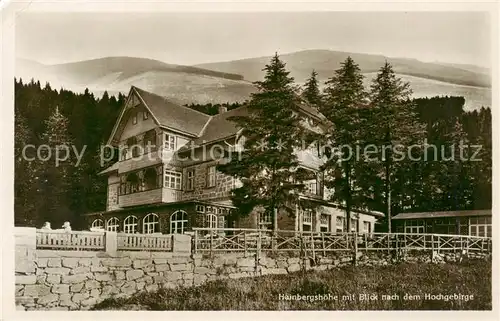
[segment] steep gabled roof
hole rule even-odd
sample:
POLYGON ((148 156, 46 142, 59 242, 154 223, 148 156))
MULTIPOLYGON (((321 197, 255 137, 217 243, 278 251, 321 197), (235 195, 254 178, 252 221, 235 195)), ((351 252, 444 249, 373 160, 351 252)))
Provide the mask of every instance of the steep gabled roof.
MULTIPOLYGON (((232 116, 242 116, 250 114, 248 108, 244 106, 216 115, 210 116, 190 108, 173 103, 164 97, 144 90, 134 86, 132 86, 128 96, 130 100, 132 96, 136 96, 149 111, 158 126, 185 134, 194 138, 194 144, 199 145, 224 139, 236 135, 239 129, 237 128, 236 123, 228 119, 232 116)), ((320 113, 316 108, 310 105, 298 96, 300 103, 297 108, 303 113, 313 117, 321 121, 326 121, 325 116, 320 113)), ((127 103, 123 108, 109 140, 111 142, 119 130, 121 121, 127 111, 127 103)))
POLYGON ((119 163, 117 162, 114 163, 114 164, 110 166, 98 173, 98 175, 101 175, 109 173, 116 171, 118 171, 119 165, 118 167, 119 163))
POLYGON ((164 97, 148 92, 134 86, 133 88, 145 105, 159 122, 159 126, 168 128, 183 132, 193 136, 199 136, 201 132, 209 120, 210 116, 187 107, 175 104, 164 97))
POLYGON ((245 116, 249 114, 248 108, 246 106, 242 106, 217 115, 211 116, 209 120, 201 134, 198 138, 194 140, 194 144, 199 145, 210 142, 216 141, 236 135, 239 129, 234 121, 229 120, 230 117, 237 116, 245 116))

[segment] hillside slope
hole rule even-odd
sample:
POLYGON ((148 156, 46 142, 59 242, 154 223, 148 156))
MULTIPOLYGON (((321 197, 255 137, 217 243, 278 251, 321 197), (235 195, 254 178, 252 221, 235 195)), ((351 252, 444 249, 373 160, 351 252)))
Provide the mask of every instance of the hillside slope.
MULTIPOLYGON (((396 73, 446 82, 454 84, 484 87, 491 87, 490 75, 480 72, 480 68, 464 65, 460 68, 455 64, 431 63, 422 62, 415 59, 384 57, 386 56, 325 50, 308 50, 280 55, 297 82, 302 82, 309 77, 312 69, 317 70, 319 79, 323 80, 331 76, 333 70, 337 69, 349 55, 358 63, 363 73, 376 72, 387 61, 392 64, 396 73)), ((262 78, 262 68, 269 60, 271 56, 230 61, 201 64, 195 66, 217 71, 243 75, 245 79, 253 81, 262 78)))
MULTIPOLYGON (((263 66, 268 62, 268 58, 256 58, 218 64, 206 64, 198 66, 187 66, 168 64, 156 60, 126 57, 110 57, 59 65, 44 65, 33 61, 21 59, 16 60, 15 73, 17 78, 22 78, 25 82, 32 78, 38 80, 43 84, 48 81, 52 88, 64 88, 77 92, 82 92, 87 88, 98 97, 106 90, 110 94, 127 94, 132 85, 167 97, 181 104, 231 103, 246 101, 256 89, 250 80, 261 79, 263 66), (214 71, 205 68, 214 68, 219 69, 214 71), (242 72, 241 76, 235 72, 242 72)), ((429 75, 438 71, 427 72, 424 76, 411 76, 404 72, 403 64, 399 63, 396 69, 400 70, 399 75, 411 84, 415 97, 442 95, 464 96, 466 100, 466 109, 476 109, 482 106, 491 106, 491 88, 466 85, 450 81, 446 82, 434 79, 429 75)), ((315 55, 304 52, 283 56, 297 83, 301 84, 309 75, 313 66, 321 67, 316 69, 319 73, 321 85, 331 74, 338 67, 343 56, 332 56, 330 51, 316 51, 315 55)), ((365 85, 368 87, 377 70, 384 61, 385 57, 360 54, 352 54, 354 59, 364 61, 365 85)), ((455 76, 466 73, 476 75, 476 78, 467 78, 469 83, 475 79, 480 79, 482 74, 453 67, 443 66, 444 70, 453 70, 455 76)), ((416 66, 415 61, 400 59, 397 61, 410 61, 406 65, 416 66)), ((451 72, 441 74, 441 78, 450 78, 451 72)))

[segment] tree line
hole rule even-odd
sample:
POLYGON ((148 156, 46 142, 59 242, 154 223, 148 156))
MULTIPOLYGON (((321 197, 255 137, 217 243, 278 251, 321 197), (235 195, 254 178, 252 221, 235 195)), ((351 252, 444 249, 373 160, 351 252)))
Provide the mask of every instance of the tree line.
MULTIPOLYGON (((97 98, 87 90, 83 93, 75 93, 66 89, 55 90, 47 83, 43 88, 38 80, 25 83, 21 80, 15 80, 15 163, 14 209, 16 225, 33 226, 41 226, 45 221, 49 221, 56 227, 69 220, 74 227, 82 226, 81 214, 106 209, 106 200, 107 178, 96 174, 102 170, 99 156, 101 144, 105 144, 118 116, 118 112, 125 102, 125 95, 109 96, 106 91, 101 98, 97 98), (72 146, 67 161, 56 164, 54 157, 56 146, 62 145, 72 146), (75 150, 83 156, 76 167, 77 160, 75 150), (51 148, 39 148, 45 144, 51 148)), ((60 151, 63 157, 65 151, 60 151)))
POLYGON ((264 68, 264 80, 255 82, 258 90, 247 103, 252 115, 231 117, 243 130, 242 135, 246 138, 242 157, 220 166, 219 170, 240 179, 243 185, 234 190, 233 202, 239 209, 239 215, 246 215, 258 206, 265 214, 274 217, 273 226, 277 226, 277 213, 283 210, 293 214, 296 205, 306 208, 314 205, 298 200, 305 187, 301 182, 302 172, 298 170, 298 159, 294 151, 303 145, 304 139, 337 148, 320 169, 324 176, 324 185, 334 191, 330 200, 342 205, 346 209, 347 227, 350 231, 351 213, 354 209, 378 210, 386 214, 381 229, 391 231, 390 217, 405 211, 433 211, 478 209, 491 208, 491 110, 483 107, 478 111, 464 112, 464 97, 440 97, 413 99, 410 84, 401 80, 388 62, 382 65, 368 90, 363 85, 363 76, 358 65, 349 56, 326 82, 322 91, 315 70, 302 88, 297 88, 285 65, 276 54, 264 68), (300 126, 300 116, 292 111, 305 102, 326 116, 328 125, 323 133, 311 135, 300 126), (374 158, 351 157, 351 150, 365 150, 375 147, 385 152, 374 158), (397 147, 408 148, 408 156, 396 160, 397 147))

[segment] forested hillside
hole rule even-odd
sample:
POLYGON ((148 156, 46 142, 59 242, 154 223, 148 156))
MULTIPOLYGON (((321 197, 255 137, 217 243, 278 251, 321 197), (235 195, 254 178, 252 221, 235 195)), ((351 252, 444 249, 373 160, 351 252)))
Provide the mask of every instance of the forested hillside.
MULTIPOLYGON (((106 206, 106 178, 96 175, 103 167, 100 161, 100 146, 106 142, 125 100, 121 94, 117 97, 106 94, 101 98, 97 98, 87 91, 80 95, 70 91, 52 89, 49 84, 43 85, 34 81, 27 83, 22 80, 15 80, 15 224, 22 226, 39 226, 45 221, 51 221, 54 227, 69 219, 73 226, 78 226, 79 218, 82 213, 104 210, 106 206), (66 144, 74 146, 69 160, 56 165, 54 157, 42 162, 39 157, 48 157, 48 150, 42 150, 37 158, 36 148, 44 144, 51 146, 66 144), (23 148, 29 144, 35 147, 26 149, 28 157, 34 157, 33 162, 22 158, 23 148), (74 152, 84 153, 80 164, 74 152)), ((468 112, 463 111, 464 101, 463 97, 434 97, 414 100, 418 117, 425 126, 428 144, 442 145, 462 140, 470 144, 482 145, 479 156, 483 161, 465 163, 441 161, 416 162, 408 179, 408 183, 394 190, 401 195, 396 199, 408 199, 394 204, 394 214, 406 210, 417 211, 491 208, 491 112, 489 108, 483 108, 478 111, 468 112)), ((189 107, 215 115, 218 105, 189 105, 189 107)), ((381 198, 376 195, 370 207, 375 210, 384 210, 381 198)), ((239 104, 225 104, 228 109, 235 108, 239 104)))

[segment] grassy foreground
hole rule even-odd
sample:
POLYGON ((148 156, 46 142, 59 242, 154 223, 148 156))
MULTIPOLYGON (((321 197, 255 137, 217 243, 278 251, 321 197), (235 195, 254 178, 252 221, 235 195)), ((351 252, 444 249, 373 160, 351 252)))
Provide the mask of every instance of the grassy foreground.
POLYGON ((318 272, 299 272, 287 275, 270 275, 244 279, 212 281, 197 287, 170 289, 161 289, 157 292, 141 293, 129 298, 107 299, 93 308, 95 310, 492 310, 491 283, 491 262, 481 261, 471 261, 457 264, 403 264, 381 267, 348 267, 318 272), (309 296, 306 301, 283 299, 283 295, 289 296, 296 295, 309 296), (328 299, 320 300, 318 295, 330 295, 328 299), (444 295, 456 295, 453 299, 444 295), (436 296, 425 298, 426 294, 436 296), (391 298, 381 297, 390 294, 391 298))

